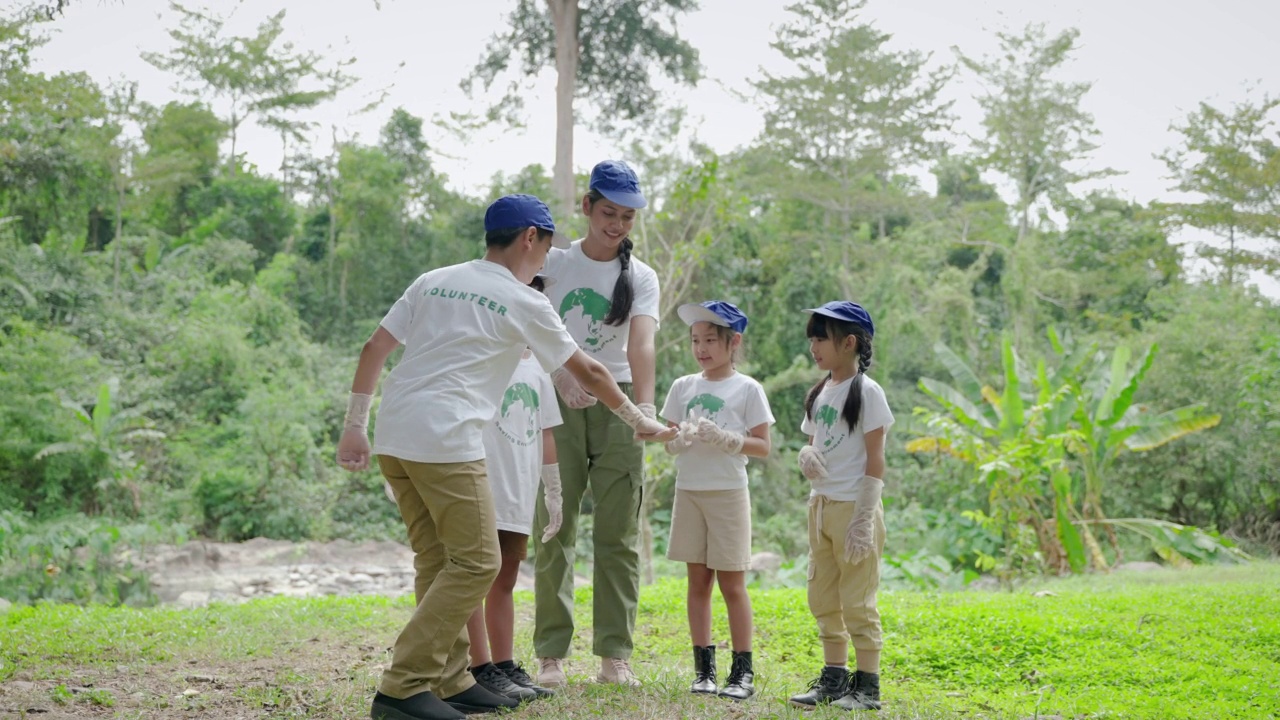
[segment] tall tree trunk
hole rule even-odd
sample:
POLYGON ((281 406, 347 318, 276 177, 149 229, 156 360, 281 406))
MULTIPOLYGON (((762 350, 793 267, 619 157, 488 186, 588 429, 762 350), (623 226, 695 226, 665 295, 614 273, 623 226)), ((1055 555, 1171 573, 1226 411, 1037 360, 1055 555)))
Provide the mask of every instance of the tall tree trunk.
POLYGON ((576 90, 576 76, 580 55, 578 39, 578 0, 547 0, 552 16, 555 33, 557 83, 556 90, 556 155, 553 179, 553 187, 561 220, 566 220, 572 216, 576 197, 573 169, 573 144, 574 118, 573 103, 576 90))

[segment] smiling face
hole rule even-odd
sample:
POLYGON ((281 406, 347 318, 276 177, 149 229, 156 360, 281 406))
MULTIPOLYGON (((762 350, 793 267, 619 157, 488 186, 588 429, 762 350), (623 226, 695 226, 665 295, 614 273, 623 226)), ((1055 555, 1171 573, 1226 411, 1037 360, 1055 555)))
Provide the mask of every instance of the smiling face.
POLYGON ((588 226, 587 239, 612 249, 616 248, 628 237, 636 217, 636 209, 619 205, 603 197, 598 198, 593 203, 590 195, 582 199, 582 213, 588 217, 588 226))
POLYGON ((712 373, 723 370, 732 366, 733 354, 741 341, 741 335, 727 328, 704 321, 692 323, 690 329, 691 347, 694 358, 704 372, 712 373))
POLYGON ((811 316, 807 330, 810 344, 810 353, 819 369, 830 372, 849 367, 857 368, 857 340, 853 335, 841 333, 837 323, 829 321, 826 317, 815 314, 811 316))

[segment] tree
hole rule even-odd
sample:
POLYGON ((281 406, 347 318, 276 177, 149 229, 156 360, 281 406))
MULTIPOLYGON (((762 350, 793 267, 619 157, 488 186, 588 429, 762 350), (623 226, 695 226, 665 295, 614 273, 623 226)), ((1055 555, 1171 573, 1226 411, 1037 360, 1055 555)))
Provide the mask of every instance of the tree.
POLYGON ((303 125, 290 117, 295 112, 313 107, 333 97, 356 81, 343 70, 355 60, 342 61, 332 68, 322 68, 323 55, 315 52, 295 52, 292 43, 280 42, 286 10, 282 10, 261 23, 254 36, 229 36, 225 34, 226 18, 187 8, 174 1, 169 7, 179 15, 179 27, 168 32, 177 45, 167 53, 143 52, 142 57, 157 68, 176 73, 188 86, 178 88, 190 96, 226 100, 226 124, 231 140, 230 166, 233 176, 239 166, 236 150, 239 127, 250 118, 284 133, 297 132, 303 125))
MULTIPOLYGON (((519 59, 519 73, 530 78, 549 66, 556 70, 556 154, 553 185, 561 217, 572 215, 575 198, 573 159, 574 103, 579 97, 592 100, 599 112, 594 122, 606 129, 618 121, 645 118, 655 105, 656 94, 651 77, 652 66, 671 80, 693 86, 699 78, 698 52, 678 35, 676 17, 697 9, 697 0, 548 0, 518 0, 508 28, 495 34, 478 64, 461 85, 470 93, 478 82, 486 90, 519 59)), ((489 116, 515 124, 522 106, 519 83, 513 81, 489 116)))
POLYGON ((1204 199, 1199 202, 1176 203, 1165 205, 1170 218, 1180 225, 1207 230, 1225 239, 1226 249, 1203 243, 1198 248, 1199 254, 1222 267, 1224 280, 1228 286, 1245 277, 1245 270, 1261 270, 1275 275, 1280 272, 1280 149, 1275 138, 1274 112, 1280 105, 1280 98, 1263 97, 1259 102, 1242 102, 1225 112, 1204 102, 1180 124, 1171 125, 1183 137, 1183 145, 1157 156, 1166 164, 1175 183, 1171 190, 1199 195, 1204 199), (1247 238, 1264 239, 1278 244, 1271 252, 1250 250, 1240 245, 1247 238))
POLYGON ((1043 25, 1031 24, 1020 34, 997 32, 1002 54, 997 58, 974 59, 955 50, 962 64, 977 75, 987 93, 977 99, 984 113, 984 136, 974 140, 979 166, 1001 173, 1016 189, 1017 237, 1009 253, 1008 271, 1004 275, 1006 296, 1018 341, 1029 341, 1033 326, 1034 307, 1030 296, 1051 300, 1039 290, 1036 278, 1037 254, 1031 231, 1031 212, 1043 199, 1060 208, 1075 183, 1114 174, 1110 169, 1091 171, 1072 169, 1098 147, 1094 140, 1098 135, 1092 116, 1079 107, 1092 83, 1055 80, 1052 76, 1070 57, 1080 33, 1074 27, 1049 38, 1043 25))
POLYGON ((787 6, 794 18, 782 26, 771 46, 796 67, 790 75, 764 74, 764 78, 753 83, 763 100, 765 126, 760 143, 772 149, 774 171, 781 174, 780 193, 817 205, 828 218, 828 229, 842 240, 860 223, 874 225, 876 238, 888 236, 887 218, 903 205, 903 194, 893 175, 938 155, 943 147, 933 137, 950 122, 949 104, 937 97, 952 73, 948 67, 926 72, 929 56, 915 51, 895 52, 884 47, 892 37, 857 18, 866 0, 818 0, 787 6))

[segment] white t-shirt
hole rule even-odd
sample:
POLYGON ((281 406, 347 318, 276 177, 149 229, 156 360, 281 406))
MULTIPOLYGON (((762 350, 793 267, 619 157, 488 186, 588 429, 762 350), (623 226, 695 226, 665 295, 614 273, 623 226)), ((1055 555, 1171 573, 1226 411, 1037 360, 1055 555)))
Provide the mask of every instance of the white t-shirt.
POLYGON ((488 477, 493 496, 498 529, 529 535, 532 531, 543 453, 543 430, 563 424, 553 385, 548 374, 539 367, 537 361, 531 356, 521 360, 504 392, 496 417, 486 425, 483 436, 488 477))
POLYGON ((434 463, 470 462, 485 457, 482 429, 493 420, 505 389, 527 346, 547 372, 563 365, 578 348, 544 295, 518 281, 506 267, 484 260, 478 260, 434 270, 419 277, 387 313, 380 325, 405 346, 403 357, 384 381, 372 452, 412 461, 434 463))
POLYGON ((856 499, 857 486, 866 473, 867 455, 864 434, 884 427, 886 434, 894 421, 882 387, 872 379, 863 375, 861 418, 854 433, 850 433, 848 425, 840 415, 854 377, 835 385, 829 381, 816 398, 813 406, 812 419, 806 416, 802 423, 802 432, 813 438, 813 445, 825 455, 828 478, 812 481, 812 495, 823 495, 832 500, 849 501, 856 499))
POLYGON ((609 312, 614 285, 621 272, 621 264, 617 259, 601 262, 590 259, 581 249, 582 240, 577 240, 567 249, 553 248, 547 256, 543 273, 557 281, 547 289, 547 296, 578 345, 585 353, 604 364, 617 382, 632 382, 632 376, 627 354, 630 319, 637 316, 659 317, 659 286, 656 273, 633 255, 630 261, 630 268, 633 297, 630 317, 619 326, 606 325, 604 321, 609 312))
MULTIPOLYGON (((708 380, 699 373, 682 377, 673 382, 659 415, 674 424, 700 416, 707 417, 723 429, 742 434, 762 424, 775 423, 763 386, 752 378, 736 372, 723 380, 708 380)), ((687 490, 728 490, 746 488, 748 483, 746 470, 747 458, 744 454, 730 455, 710 445, 696 442, 691 449, 675 457, 677 476, 676 488, 687 490)))

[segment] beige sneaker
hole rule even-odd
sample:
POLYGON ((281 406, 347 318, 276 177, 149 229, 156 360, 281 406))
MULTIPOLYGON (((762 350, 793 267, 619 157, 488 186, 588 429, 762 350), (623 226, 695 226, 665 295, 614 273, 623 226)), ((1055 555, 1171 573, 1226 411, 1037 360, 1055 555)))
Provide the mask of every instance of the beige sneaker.
POLYGON ((563 659, 559 658, 545 657, 539 659, 539 668, 537 680, 538 684, 544 687, 550 688, 567 686, 567 678, 563 669, 563 659))
POLYGON ((601 657, 601 669, 596 682, 615 684, 631 687, 639 687, 641 683, 630 666, 628 660, 620 658, 613 658, 601 657))

